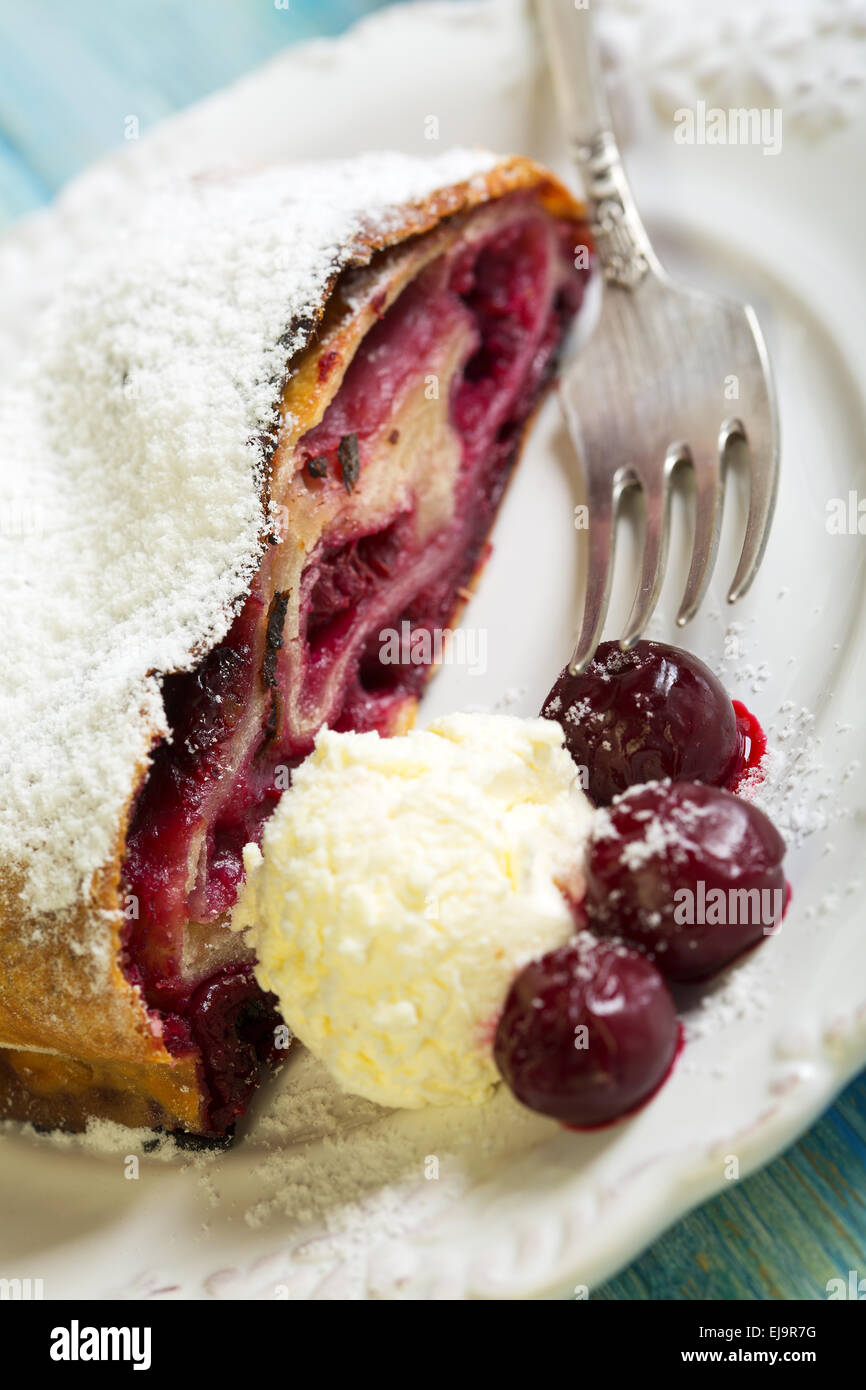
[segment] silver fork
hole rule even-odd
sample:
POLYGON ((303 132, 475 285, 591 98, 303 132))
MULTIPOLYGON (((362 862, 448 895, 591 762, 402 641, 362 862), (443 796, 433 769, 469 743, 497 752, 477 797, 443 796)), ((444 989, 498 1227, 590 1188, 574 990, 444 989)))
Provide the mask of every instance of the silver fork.
POLYGON ((778 427, 766 347, 753 309, 673 284, 657 259, 636 209, 613 133, 589 11, 568 0, 539 0, 543 30, 566 135, 582 175, 595 245, 604 282, 601 313, 588 350, 564 370, 559 387, 568 428, 584 470, 589 516, 588 576, 583 621, 569 669, 575 674, 587 667, 600 638, 609 604, 617 514, 623 492, 637 486, 644 492, 646 519, 640 583, 620 644, 624 651, 635 645, 657 605, 667 560, 671 475, 679 463, 692 465, 696 491, 696 521, 690 569, 676 623, 682 627, 694 616, 704 596, 716 558, 722 513, 725 448, 734 437, 748 446, 750 487, 745 539, 727 601, 733 603, 747 591, 763 558, 775 504, 778 478, 778 427), (725 416, 725 383, 738 382, 737 415, 725 416))

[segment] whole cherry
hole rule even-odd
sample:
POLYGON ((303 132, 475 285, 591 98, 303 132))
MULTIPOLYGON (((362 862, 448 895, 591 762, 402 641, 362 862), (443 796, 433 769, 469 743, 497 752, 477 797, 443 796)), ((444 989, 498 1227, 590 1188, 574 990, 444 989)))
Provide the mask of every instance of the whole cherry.
POLYGON ((567 747, 578 767, 584 770, 584 786, 595 805, 603 806, 635 784, 669 778, 731 788, 745 766, 745 738, 734 706, 715 674, 694 655, 660 642, 642 641, 625 653, 614 641, 601 644, 586 671, 573 677, 565 667, 544 702, 541 715, 561 722, 567 747))
POLYGON ((573 1127, 590 1128, 619 1119, 649 1099, 668 1074, 678 1050, 679 1028, 671 995, 661 974, 644 955, 621 944, 595 940, 584 931, 571 942, 526 965, 513 982, 495 1033, 494 1057, 500 1073, 516 1098, 529 1108, 573 1127))
POLYGON ((759 808, 723 790, 697 783, 672 782, 635 787, 597 815, 587 853, 585 909, 590 927, 597 933, 618 937, 642 948, 671 981, 690 981, 712 975, 777 928, 786 904, 786 884, 783 867, 785 844, 777 829, 759 808))

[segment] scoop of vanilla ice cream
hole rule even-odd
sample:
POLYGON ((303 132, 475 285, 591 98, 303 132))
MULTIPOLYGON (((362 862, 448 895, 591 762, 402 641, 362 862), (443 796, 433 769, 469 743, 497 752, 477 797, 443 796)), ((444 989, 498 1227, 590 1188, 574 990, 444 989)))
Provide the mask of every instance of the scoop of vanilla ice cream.
POLYGON ((527 961, 567 941, 576 927, 562 888, 581 897, 583 848, 592 815, 558 725, 551 720, 464 714, 441 718, 428 729, 397 737, 323 731, 266 828, 262 853, 252 844, 245 851, 247 879, 232 920, 257 950, 259 983, 277 995, 285 1021, 344 1089, 387 1106, 408 1108, 482 1100, 498 1079, 491 1052, 493 1032, 512 978, 527 961))

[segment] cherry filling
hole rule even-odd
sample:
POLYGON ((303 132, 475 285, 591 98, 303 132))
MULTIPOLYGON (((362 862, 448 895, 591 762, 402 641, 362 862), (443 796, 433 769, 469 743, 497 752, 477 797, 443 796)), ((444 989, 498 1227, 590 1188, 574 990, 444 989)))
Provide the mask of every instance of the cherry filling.
MULTIPOLYGON (((129 827, 123 879, 139 913, 126 932, 126 969, 161 1022, 166 1043, 175 1054, 197 1050, 208 1100, 207 1132, 221 1133, 246 1107, 261 1060, 271 1060, 275 1002, 259 992, 238 939, 228 938, 223 924, 243 878, 242 846, 260 841, 264 824, 321 726, 389 732, 406 698, 417 696, 429 673, 430 659, 384 660, 381 631, 430 635, 447 629, 483 554, 487 535, 515 458, 521 432, 556 364, 558 350, 582 299, 586 272, 573 269, 573 249, 579 228, 561 224, 518 195, 502 202, 505 215, 426 265, 365 337, 320 423, 295 446, 295 479, 333 509, 334 518, 307 559, 299 584, 280 587, 279 548, 267 556, 229 633, 191 672, 166 676, 163 689, 171 736, 156 748, 129 827), (365 470, 392 447, 411 462, 422 448, 430 451, 430 478, 390 479, 389 502, 368 512, 351 506, 355 490, 365 499, 365 470), (297 604, 297 638, 284 639, 290 603, 297 604), (190 923, 205 934, 205 948, 189 953, 190 923), (441 412, 432 444, 425 401, 441 412), (395 419, 422 431, 402 443, 395 419), (444 477, 445 497, 432 486, 444 477)), ((318 373, 332 369, 326 353, 318 373)))
POLYGON ((251 966, 226 968, 202 983, 184 1000, 184 1014, 163 1014, 162 1035, 168 1051, 178 1056, 194 1045, 199 1051, 209 1096, 208 1127, 215 1134, 223 1133, 241 1116, 256 1085, 262 1064, 276 1066, 281 1058, 275 1040, 280 1020, 274 996, 265 993, 256 985, 251 966))
POLYGON ((382 662, 380 633, 384 629, 409 635, 441 632, 449 627, 462 590, 473 578, 493 516, 507 482, 523 426, 555 366, 557 351, 582 297, 584 279, 566 262, 564 251, 574 242, 573 228, 566 238, 550 221, 535 214, 503 228, 481 246, 466 246, 447 263, 436 262, 424 271, 369 336, 323 420, 302 442, 304 454, 327 477, 343 477, 339 446, 351 425, 361 445, 388 420, 396 394, 388 365, 395 356, 398 386, 419 378, 436 390, 443 385, 428 369, 444 324, 463 331, 470 350, 450 385, 450 422, 460 441, 460 468, 454 483, 452 518, 431 536, 421 539, 412 507, 398 509, 385 531, 334 540, 313 555, 305 574, 306 639, 310 660, 304 679, 304 695, 320 704, 320 720, 337 729, 386 729, 393 709, 420 691, 428 675, 429 661, 382 662), (339 691, 332 681, 339 669, 339 691))

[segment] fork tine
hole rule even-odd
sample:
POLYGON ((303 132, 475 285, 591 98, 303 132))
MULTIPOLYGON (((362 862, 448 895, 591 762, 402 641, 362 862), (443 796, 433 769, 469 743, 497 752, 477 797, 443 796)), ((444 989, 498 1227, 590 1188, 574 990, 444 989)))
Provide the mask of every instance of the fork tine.
POLYGON ((620 491, 612 489, 609 480, 592 476, 592 469, 588 468, 588 499, 590 523, 588 534, 589 546, 586 593, 581 631, 569 667, 571 674, 580 674, 591 660, 599 641, 608 610, 615 543, 615 515, 620 491))
POLYGON ((766 347, 757 318, 750 306, 744 306, 762 370, 750 376, 751 389, 743 410, 746 427, 739 421, 729 422, 729 433, 739 433, 745 440, 749 450, 750 476, 750 498, 745 537, 739 563, 727 597, 729 603, 734 603, 746 593, 762 560, 768 539, 777 495, 779 472, 779 436, 775 401, 766 347))
POLYGON ((744 543, 734 578, 727 596, 728 603, 734 603, 747 592, 761 563, 769 535, 778 486, 778 447, 774 429, 760 424, 748 431, 741 430, 749 451, 749 505, 744 543))
POLYGON ((670 479, 673 459, 666 460, 661 487, 644 489, 646 504, 646 520, 640 584, 620 645, 622 650, 627 650, 636 643, 655 609, 660 593, 668 550, 670 512, 670 479))
POLYGON ((696 456, 693 451, 692 457, 696 486, 696 518, 691 563, 684 594, 676 620, 678 626, 683 626, 693 618, 702 601, 716 561, 722 516, 723 482, 719 455, 706 452, 696 456))

